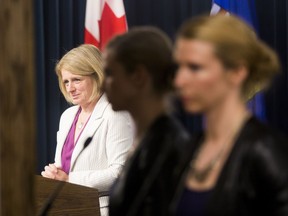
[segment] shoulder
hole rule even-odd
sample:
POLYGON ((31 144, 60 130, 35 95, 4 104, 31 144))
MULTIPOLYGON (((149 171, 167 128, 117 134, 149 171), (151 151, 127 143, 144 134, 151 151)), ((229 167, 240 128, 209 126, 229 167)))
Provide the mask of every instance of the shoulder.
POLYGON ((144 143, 149 146, 153 146, 153 149, 162 149, 161 151, 164 149, 168 150, 173 151, 173 154, 177 154, 183 151, 186 151, 188 146, 189 146, 190 136, 183 126, 173 117, 169 115, 163 115, 158 117, 150 127, 146 134, 145 139, 144 137, 143 143, 144 143))
POLYGON ((128 112, 124 111, 114 111, 110 103, 108 103, 103 112, 101 117, 103 121, 102 125, 103 124, 105 125, 110 134, 110 132, 121 132, 122 135, 132 134, 131 136, 134 134, 135 126, 131 116, 128 112))
POLYGON ((109 121, 117 120, 122 119, 127 121, 131 121, 131 118, 129 113, 125 111, 114 111, 105 94, 103 94, 97 103, 92 114, 94 118, 104 118, 104 120, 109 121))
POLYGON ((71 117, 75 116, 75 115, 79 109, 79 106, 77 105, 73 106, 72 106, 68 108, 63 112, 61 116, 60 121, 71 118, 71 117))
POLYGON ((79 107, 78 105, 73 105, 75 106, 72 106, 66 109, 62 114, 62 116, 69 115, 70 114, 78 111, 79 107))
POLYGON ((70 122, 71 124, 73 120, 74 119, 76 114, 79 109, 79 106, 74 106, 67 108, 62 114, 60 118, 59 125, 59 130, 63 130, 62 129, 67 127, 67 124, 68 126, 70 122))
MULTIPOLYGON (((288 146, 287 137, 270 127, 260 122, 253 117, 246 125, 244 129, 248 137, 246 139, 242 139, 242 143, 248 149, 245 155, 242 159, 243 169, 241 171, 244 177, 250 181, 249 185, 253 185, 254 189, 262 200, 266 200, 267 205, 273 201, 273 207, 268 210, 274 209, 276 212, 283 208, 287 209, 288 198, 287 193, 288 195, 288 146)), ((248 191, 251 192, 251 187, 248 191)))
POLYGON ((103 119, 109 123, 121 122, 132 123, 132 118, 130 114, 128 112, 124 111, 114 111, 112 108, 111 104, 108 104, 108 105, 105 110, 103 114, 103 119))
POLYGON ((285 182, 288 178, 288 172, 287 174, 288 165, 288 145, 287 138, 285 135, 278 132, 266 125, 260 122, 255 118, 251 118, 247 123, 243 129, 242 133, 239 139, 239 143, 243 146, 242 151, 239 149, 245 155, 242 159, 244 160, 245 167, 249 167, 255 173, 251 175, 254 176, 259 180, 261 179, 264 184, 264 179, 269 180, 268 184, 278 180, 279 180, 280 175, 282 180, 285 179, 285 182))
POLYGON ((187 131, 186 130, 180 123, 177 119, 170 115, 163 115, 159 117, 158 117, 151 126, 150 129, 150 131, 154 131, 158 132, 162 134, 166 134, 168 136, 182 136, 188 138, 189 136, 187 131))
POLYGON ((252 149, 256 150, 265 149, 273 151, 274 150, 278 150, 285 151, 282 153, 288 153, 288 148, 287 137, 274 129, 256 119, 256 118, 252 117, 246 124, 243 129, 240 139, 242 138, 242 140, 248 142, 246 143, 250 143, 252 149))

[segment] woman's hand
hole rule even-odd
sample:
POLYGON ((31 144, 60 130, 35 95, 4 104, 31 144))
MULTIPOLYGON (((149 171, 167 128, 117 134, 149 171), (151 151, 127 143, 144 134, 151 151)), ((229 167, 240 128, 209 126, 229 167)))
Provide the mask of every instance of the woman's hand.
POLYGON ((44 177, 57 180, 64 181, 68 181, 69 177, 61 168, 57 168, 55 165, 56 164, 49 164, 49 165, 44 167, 44 171, 41 172, 41 175, 44 177))

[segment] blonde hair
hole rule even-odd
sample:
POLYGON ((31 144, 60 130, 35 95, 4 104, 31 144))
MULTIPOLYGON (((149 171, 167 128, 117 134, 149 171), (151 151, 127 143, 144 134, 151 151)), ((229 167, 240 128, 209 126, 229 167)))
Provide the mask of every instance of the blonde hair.
POLYGON ((64 69, 76 75, 86 76, 90 76, 92 79, 94 84, 93 88, 93 92, 90 98, 91 102, 101 94, 101 88, 104 78, 103 68, 102 61, 101 53, 98 48, 97 49, 94 45, 84 44, 78 47, 71 50, 65 54, 57 64, 55 69, 58 77, 59 86, 62 93, 67 101, 67 102, 72 103, 72 100, 66 90, 64 83, 63 83, 61 71, 64 69))
POLYGON ((242 86, 242 91, 243 95, 246 100, 254 96, 259 91, 263 89, 277 72, 279 72, 280 66, 278 58, 275 52, 261 41, 256 35, 252 28, 251 28, 237 17, 233 16, 215 15, 217 16, 202 16, 189 20, 183 24, 178 33, 178 38, 189 39, 195 39, 205 41, 212 44, 214 47, 215 54, 226 68, 235 69, 244 65, 247 69, 248 75, 242 86))

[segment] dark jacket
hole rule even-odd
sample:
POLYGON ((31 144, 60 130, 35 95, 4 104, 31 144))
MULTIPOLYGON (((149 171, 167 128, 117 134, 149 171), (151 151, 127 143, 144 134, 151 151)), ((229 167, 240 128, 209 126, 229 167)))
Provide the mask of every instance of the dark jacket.
MULTIPOLYGON (((242 129, 236 141, 231 153, 226 162, 222 170, 211 195, 210 199, 207 204, 205 215, 208 216, 266 216, 288 216, 288 144, 287 139, 277 134, 253 117, 247 121, 242 129)), ((172 207, 175 213, 177 202, 182 193, 184 183, 183 182, 186 177, 183 173, 182 181, 178 190, 174 204, 172 207)), ((201 136, 198 141, 191 153, 190 160, 187 160, 187 168, 189 162, 200 145, 201 136)))
POLYGON ((163 115, 156 120, 147 132, 144 138, 131 157, 127 161, 120 176, 112 187, 110 196, 109 211, 109 216, 130 216, 135 215, 139 216, 144 215, 167 216, 168 212, 168 207, 172 199, 178 184, 180 175, 184 170, 185 165, 180 163, 183 153, 186 149, 188 142, 188 135, 185 131, 173 118, 163 115))

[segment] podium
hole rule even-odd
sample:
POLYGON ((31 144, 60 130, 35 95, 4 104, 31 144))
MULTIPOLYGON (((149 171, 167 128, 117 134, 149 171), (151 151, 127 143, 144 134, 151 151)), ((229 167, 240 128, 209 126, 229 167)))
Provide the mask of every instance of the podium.
POLYGON ((42 177, 43 176, 35 175, 35 189, 36 211, 38 216, 42 208, 46 205, 47 201, 51 195, 57 191, 58 193, 53 200, 52 204, 48 211, 47 215, 60 216, 66 215, 81 216, 85 215, 86 216, 100 216, 100 212, 98 191, 96 189, 78 185, 74 184, 50 179, 42 177))

